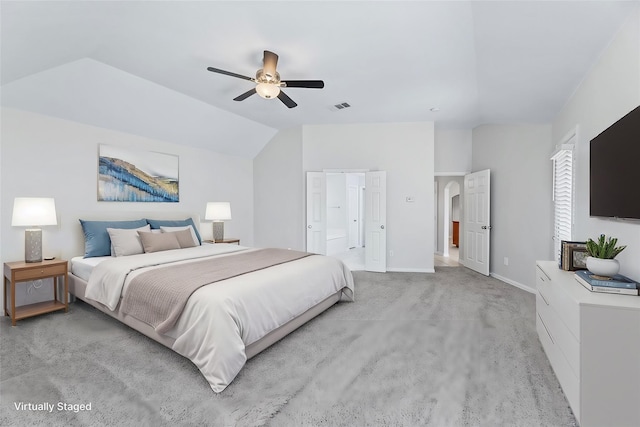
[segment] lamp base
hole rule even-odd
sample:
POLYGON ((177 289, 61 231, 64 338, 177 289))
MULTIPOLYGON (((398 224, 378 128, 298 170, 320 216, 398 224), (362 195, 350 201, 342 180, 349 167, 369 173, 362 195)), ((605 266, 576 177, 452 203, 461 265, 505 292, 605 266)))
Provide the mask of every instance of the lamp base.
POLYGON ((221 242, 224 238, 224 222, 220 221, 214 221, 213 224, 213 234, 214 242, 221 242))
POLYGON ((42 262, 42 229, 27 229, 25 232, 25 262, 29 263, 42 262))

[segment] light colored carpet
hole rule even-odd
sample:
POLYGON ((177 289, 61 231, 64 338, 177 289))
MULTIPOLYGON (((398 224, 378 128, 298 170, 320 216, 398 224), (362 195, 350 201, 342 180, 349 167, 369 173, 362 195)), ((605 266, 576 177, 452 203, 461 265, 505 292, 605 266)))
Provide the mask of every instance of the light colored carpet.
POLYGON ((234 382, 222 394, 215 394, 191 362, 81 302, 72 304, 69 314, 57 313, 26 319, 13 328, 5 316, 0 322, 0 425, 95 426, 106 425, 311 426, 573 426, 577 425, 535 333, 535 295, 463 268, 444 267, 436 269, 436 274, 355 272, 357 302, 340 303, 248 362, 234 382), (51 413, 15 410, 15 402, 67 404, 91 403, 91 411, 76 412, 55 410, 51 413))

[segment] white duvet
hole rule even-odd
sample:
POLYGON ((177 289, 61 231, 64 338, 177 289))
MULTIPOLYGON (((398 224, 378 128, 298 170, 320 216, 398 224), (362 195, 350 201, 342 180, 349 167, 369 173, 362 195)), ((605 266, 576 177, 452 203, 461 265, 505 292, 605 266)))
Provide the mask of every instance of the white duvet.
MULTIPOLYGON (((166 334, 175 339, 173 350, 190 359, 200 370, 215 392, 221 392, 235 377, 246 362, 245 347, 296 317, 341 289, 348 300, 352 300, 354 288, 352 274, 340 260, 324 256, 311 256, 201 287, 189 299, 181 316, 175 326, 166 334)), ((103 261, 95 267, 89 278, 85 297, 99 302, 115 311, 132 278, 151 268, 176 262, 186 262, 211 256, 217 257, 232 256, 234 252, 253 249, 235 245, 217 244, 184 249, 114 258, 103 261)))

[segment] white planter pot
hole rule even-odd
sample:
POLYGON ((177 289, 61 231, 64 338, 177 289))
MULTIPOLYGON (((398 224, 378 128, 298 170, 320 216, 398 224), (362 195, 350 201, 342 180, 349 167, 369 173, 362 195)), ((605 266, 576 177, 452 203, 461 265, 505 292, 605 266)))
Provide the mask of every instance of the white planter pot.
POLYGON ((587 269, 591 272, 596 275, 607 277, 611 277, 617 274, 619 270, 619 264, 618 260, 614 259, 603 259, 591 257, 587 257, 586 262, 587 269))

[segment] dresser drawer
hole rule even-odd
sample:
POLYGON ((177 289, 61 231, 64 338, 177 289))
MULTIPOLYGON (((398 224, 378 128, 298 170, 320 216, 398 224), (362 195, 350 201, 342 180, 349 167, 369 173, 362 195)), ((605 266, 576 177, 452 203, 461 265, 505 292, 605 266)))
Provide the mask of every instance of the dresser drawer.
MULTIPOLYGON (((559 270, 547 273, 538 266, 536 268, 536 279, 539 292, 543 295, 546 302, 550 305, 578 342, 580 341, 580 333, 579 304, 567 293, 565 281, 560 280, 553 276, 564 273, 565 275, 569 273, 559 270)), ((571 282, 570 285, 575 285, 571 282)))
POLYGON ((539 313, 536 316, 536 328, 538 335, 539 339, 548 358, 553 367, 553 365, 558 356, 558 350, 553 339, 539 313))
POLYGON ((549 319, 543 320, 539 313, 536 317, 536 327, 540 341, 543 347, 556 376, 578 421, 580 421, 580 393, 578 376, 573 371, 563 353, 556 342, 557 338, 551 335, 550 328, 546 323, 549 319))
POLYGON ((16 271, 14 276, 16 281, 36 280, 40 278, 61 275, 65 275, 67 270, 65 265, 61 264, 60 265, 56 265, 33 268, 16 271))
POLYGON ((539 289, 536 299, 536 310, 544 324, 547 331, 557 348, 557 351, 561 353, 568 363, 575 376, 579 376, 580 372, 580 347, 579 343, 561 319, 558 313, 555 312, 554 307, 548 304, 548 297, 544 294, 544 290, 539 289))

